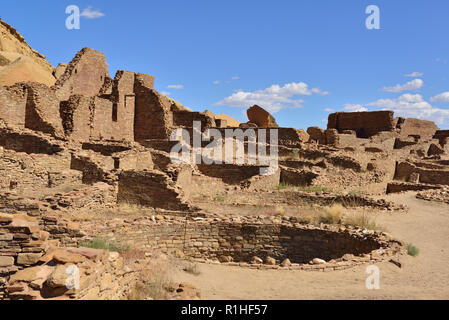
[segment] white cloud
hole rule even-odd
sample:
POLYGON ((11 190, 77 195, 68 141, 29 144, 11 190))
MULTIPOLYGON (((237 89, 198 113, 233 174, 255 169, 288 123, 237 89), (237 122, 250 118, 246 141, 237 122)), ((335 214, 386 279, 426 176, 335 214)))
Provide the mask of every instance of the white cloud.
POLYGON ((368 109, 360 104, 344 104, 343 107, 344 111, 351 112, 361 112, 368 111, 368 109))
POLYGON ((92 10, 92 7, 90 6, 86 8, 85 8, 80 15, 82 17, 88 18, 89 19, 93 19, 100 18, 106 15, 99 10, 92 10))
POLYGON ((232 80, 238 80, 241 78, 238 76, 234 76, 233 75, 232 80))
POLYGON ((163 95, 168 96, 172 93, 165 91, 159 92, 163 95))
POLYGON ((332 108, 325 108, 324 111, 329 112, 331 112, 329 113, 336 111, 332 108))
POLYGON ((266 109, 270 112, 274 113, 286 108, 302 108, 304 100, 293 98, 298 95, 312 95, 313 93, 320 94, 328 94, 328 92, 322 92, 320 89, 316 88, 309 89, 308 85, 303 82, 291 83, 282 86, 275 84, 265 89, 251 92, 247 92, 240 90, 213 105, 224 106, 241 107, 246 108, 256 104, 266 109))
POLYGON ((449 90, 448 92, 444 92, 435 96, 431 98, 430 97, 430 101, 435 102, 449 102, 449 90))
POLYGON ((423 85, 424 84, 423 80, 419 79, 415 79, 403 85, 398 84, 392 87, 385 87, 384 86, 383 91, 389 92, 393 92, 396 93, 404 91, 410 91, 420 89, 423 85))
POLYGON ((367 104, 367 106, 373 106, 387 110, 393 110, 398 116, 428 120, 434 121, 438 124, 446 123, 449 118, 449 109, 441 109, 434 107, 426 101, 423 98, 420 94, 404 94, 399 97, 394 99, 383 99, 367 104))
POLYGON ((185 86, 181 85, 177 84, 179 85, 168 85, 167 87, 168 89, 172 89, 179 90, 184 89, 184 87, 185 86))
POLYGON ((212 82, 214 83, 212 84, 217 85, 221 83, 219 82, 221 81, 217 80, 212 82))
POLYGON ((411 73, 403 75, 406 77, 420 77, 424 76, 424 74, 420 72, 413 72, 411 73))

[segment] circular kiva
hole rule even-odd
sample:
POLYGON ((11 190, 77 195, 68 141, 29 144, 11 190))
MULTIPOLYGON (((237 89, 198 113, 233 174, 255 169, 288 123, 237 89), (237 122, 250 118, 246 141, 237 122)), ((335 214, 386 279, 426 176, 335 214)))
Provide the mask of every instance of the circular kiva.
POLYGON ((306 225, 286 220, 276 222, 263 220, 249 216, 236 220, 207 219, 194 221, 181 218, 169 217, 158 219, 147 218, 141 221, 134 221, 134 228, 139 227, 133 232, 127 228, 114 228, 114 239, 125 241, 129 240, 135 244, 140 242, 141 246, 147 249, 158 250, 169 253, 182 251, 185 256, 199 262, 212 263, 221 263, 236 266, 259 268, 317 270, 340 270, 360 264, 388 261, 404 253, 404 244, 386 233, 347 226, 331 225, 306 225), (120 230, 127 230, 125 234, 121 234, 120 230))

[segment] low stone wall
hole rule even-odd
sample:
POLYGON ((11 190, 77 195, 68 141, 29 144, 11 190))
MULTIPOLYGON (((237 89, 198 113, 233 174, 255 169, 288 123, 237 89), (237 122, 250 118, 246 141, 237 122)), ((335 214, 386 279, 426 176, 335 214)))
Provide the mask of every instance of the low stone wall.
POLYGON ((26 215, 20 214, 13 215, 0 213, 0 300, 30 300, 54 298, 61 299, 118 299, 123 298, 135 282, 136 270, 125 269, 123 258, 117 253, 85 248, 60 248, 58 240, 49 240, 49 233, 40 229, 37 219, 26 215))
POLYGON ((434 165, 434 168, 430 168, 424 164, 420 163, 413 163, 406 161, 402 162, 399 162, 396 167, 395 180, 400 180, 409 182, 413 182, 410 180, 416 180, 416 182, 424 183, 429 184, 436 184, 449 185, 449 170, 447 167, 434 165))
POLYGON ((350 227, 324 226, 320 227, 296 223, 294 218, 287 218, 279 221, 265 220, 255 217, 227 218, 196 218, 195 221, 169 216, 156 216, 124 220, 116 219, 105 224, 100 229, 97 222, 91 222, 90 226, 84 224, 83 229, 93 237, 104 237, 108 240, 125 245, 132 245, 136 247, 154 250, 160 250, 167 253, 181 251, 186 255, 201 261, 223 261, 247 264, 256 256, 264 259, 273 258, 277 264, 286 259, 297 266, 306 265, 311 261, 317 258, 324 260, 322 264, 328 264, 334 268, 334 264, 346 261, 349 253, 353 262, 367 262, 378 259, 388 259, 401 252, 402 243, 383 233, 368 231, 350 227))
POLYGON ((394 193, 398 193, 408 191, 419 191, 433 189, 439 189, 442 187, 440 186, 432 185, 415 183, 397 182, 392 182, 387 184, 387 188, 386 192, 387 194, 394 193))

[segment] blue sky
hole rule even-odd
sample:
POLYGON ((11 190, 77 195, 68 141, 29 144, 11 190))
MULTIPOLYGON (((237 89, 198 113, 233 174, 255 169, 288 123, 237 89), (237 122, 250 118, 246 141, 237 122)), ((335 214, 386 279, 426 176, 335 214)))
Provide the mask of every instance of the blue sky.
POLYGON ((334 111, 393 109, 398 116, 415 117, 437 121, 441 128, 449 128, 449 0, 422 1, 388 0, 337 0, 221 1, 204 0, 174 1, 130 0, 126 1, 96 0, 51 0, 41 1, 16 0, 0 2, 0 16, 19 31, 33 48, 44 54, 53 65, 63 62, 69 62, 80 49, 87 46, 105 52, 112 76, 120 69, 151 74, 156 77, 155 86, 159 92, 169 92, 170 96, 194 110, 201 111, 208 109, 216 113, 224 113, 246 122, 245 109, 255 102, 272 111, 281 126, 304 128, 315 125, 325 127, 328 114, 334 111), (82 10, 90 8, 82 18, 80 30, 69 30, 65 28, 66 7, 74 3, 82 10), (364 12, 368 5, 377 5, 380 10, 380 30, 368 30, 364 24, 368 15, 364 12), (93 18, 90 13, 102 13, 93 18))

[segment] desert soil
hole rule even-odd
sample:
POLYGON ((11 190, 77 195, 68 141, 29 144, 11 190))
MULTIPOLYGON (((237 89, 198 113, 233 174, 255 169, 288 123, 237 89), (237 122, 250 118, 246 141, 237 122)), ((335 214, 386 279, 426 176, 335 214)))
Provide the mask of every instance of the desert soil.
POLYGON ((380 270, 380 290, 368 290, 365 286, 366 277, 366 265, 342 271, 324 272, 269 270, 258 270, 218 265, 199 264, 201 274, 197 276, 187 273, 179 269, 174 272, 173 278, 179 281, 185 281, 196 285, 201 292, 202 299, 241 299, 245 300, 262 299, 266 300, 277 299, 287 300, 292 299, 449 299, 449 205, 415 199, 415 193, 387 195, 387 200, 407 205, 411 208, 407 214, 395 213, 387 213, 378 216, 376 222, 386 228, 388 232, 407 243, 411 243, 421 250, 417 257, 405 256, 401 257, 402 269, 388 262, 376 264, 380 270))

